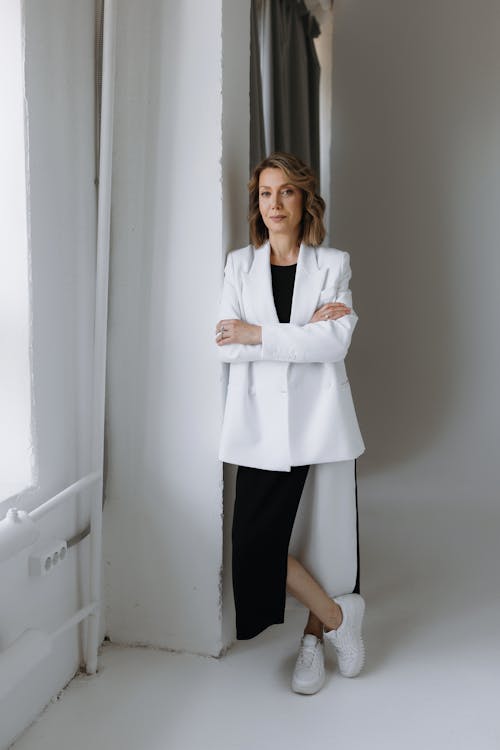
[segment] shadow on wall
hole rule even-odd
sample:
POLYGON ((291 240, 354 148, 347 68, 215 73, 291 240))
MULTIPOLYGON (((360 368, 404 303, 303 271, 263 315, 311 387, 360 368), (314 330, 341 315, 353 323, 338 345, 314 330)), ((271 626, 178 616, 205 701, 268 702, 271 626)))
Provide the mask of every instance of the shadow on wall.
MULTIPOLYGON (((438 215, 439 191, 438 179, 417 209, 402 202, 397 187, 400 182, 396 169, 389 170, 382 166, 387 184, 384 195, 376 195, 376 184, 372 185, 374 195, 365 197, 368 208, 359 217, 351 216, 353 229, 349 234, 353 271, 353 300, 360 319, 347 364, 356 399, 356 406, 367 450, 363 462, 365 469, 381 468, 427 450, 442 423, 453 410, 455 402, 453 383, 456 373, 450 353, 452 321, 446 260, 440 252, 440 243, 450 243, 444 215, 438 215), (428 219, 434 212, 432 237, 424 244, 418 241, 418 214, 425 211, 428 219), (368 225, 374 233, 368 244, 365 232, 368 225), (357 237, 356 223, 363 225, 361 237, 357 237), (397 222, 390 219, 392 212, 398 212, 397 222)), ((353 192, 358 196, 369 189, 368 180, 360 191, 357 186, 353 192)), ((334 210, 342 211, 340 200, 334 210)), ((338 246, 347 247, 341 240, 338 246)))
MULTIPOLYGON (((474 256, 462 229, 468 222, 460 213, 456 191, 458 170, 466 141, 466 112, 473 93, 461 90, 463 79, 452 72, 467 44, 463 37, 451 40, 442 29, 447 46, 443 58, 427 56, 428 14, 417 14, 416 26, 395 18, 396 34, 381 56, 376 8, 362 8, 369 15, 357 29, 359 34, 343 33, 340 16, 334 44, 334 125, 332 205, 332 245, 351 251, 353 301, 360 318, 347 363, 367 451, 361 462, 365 473, 376 473, 430 450, 463 405, 463 392, 472 385, 463 366, 471 342, 464 347, 464 336, 474 336, 474 327, 465 304, 470 286, 460 290, 460 279, 473 269, 474 256)), ((404 12, 394 4, 394 15, 404 12)))

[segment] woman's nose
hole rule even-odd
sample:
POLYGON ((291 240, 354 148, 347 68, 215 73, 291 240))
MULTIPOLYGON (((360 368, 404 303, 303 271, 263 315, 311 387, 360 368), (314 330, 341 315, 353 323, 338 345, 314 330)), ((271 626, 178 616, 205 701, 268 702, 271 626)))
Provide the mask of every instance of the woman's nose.
POLYGON ((281 206, 281 196, 278 192, 273 198, 272 203, 272 208, 275 208, 281 206))

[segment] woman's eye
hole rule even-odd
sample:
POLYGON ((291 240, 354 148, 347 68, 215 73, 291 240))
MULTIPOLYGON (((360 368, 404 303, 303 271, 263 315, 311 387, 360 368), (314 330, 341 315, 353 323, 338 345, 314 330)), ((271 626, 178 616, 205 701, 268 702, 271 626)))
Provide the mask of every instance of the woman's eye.
POLYGON ((283 196, 284 195, 289 195, 293 194, 293 190, 291 189, 286 189, 282 191, 283 196))
POLYGON ((261 192, 260 196, 263 197, 265 197, 269 195, 269 192, 267 191, 263 191, 265 192, 261 192))

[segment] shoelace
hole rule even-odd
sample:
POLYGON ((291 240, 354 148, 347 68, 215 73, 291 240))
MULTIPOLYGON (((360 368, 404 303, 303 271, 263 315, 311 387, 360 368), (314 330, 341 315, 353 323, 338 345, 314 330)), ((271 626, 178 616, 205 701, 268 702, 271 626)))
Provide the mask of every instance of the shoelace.
POLYGON ((310 667, 312 664, 316 655, 317 646, 307 645, 302 645, 300 648, 298 658, 298 663, 307 667, 310 667))

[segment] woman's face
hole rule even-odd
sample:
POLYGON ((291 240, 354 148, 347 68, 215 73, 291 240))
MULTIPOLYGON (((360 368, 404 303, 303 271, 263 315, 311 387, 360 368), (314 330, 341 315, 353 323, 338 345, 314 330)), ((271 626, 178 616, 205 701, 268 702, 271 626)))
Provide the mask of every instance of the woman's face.
POLYGON ((261 173, 259 179, 259 210, 270 235, 279 233, 293 236, 298 234, 303 214, 303 198, 302 191, 288 182, 282 170, 278 168, 266 168, 261 173))

